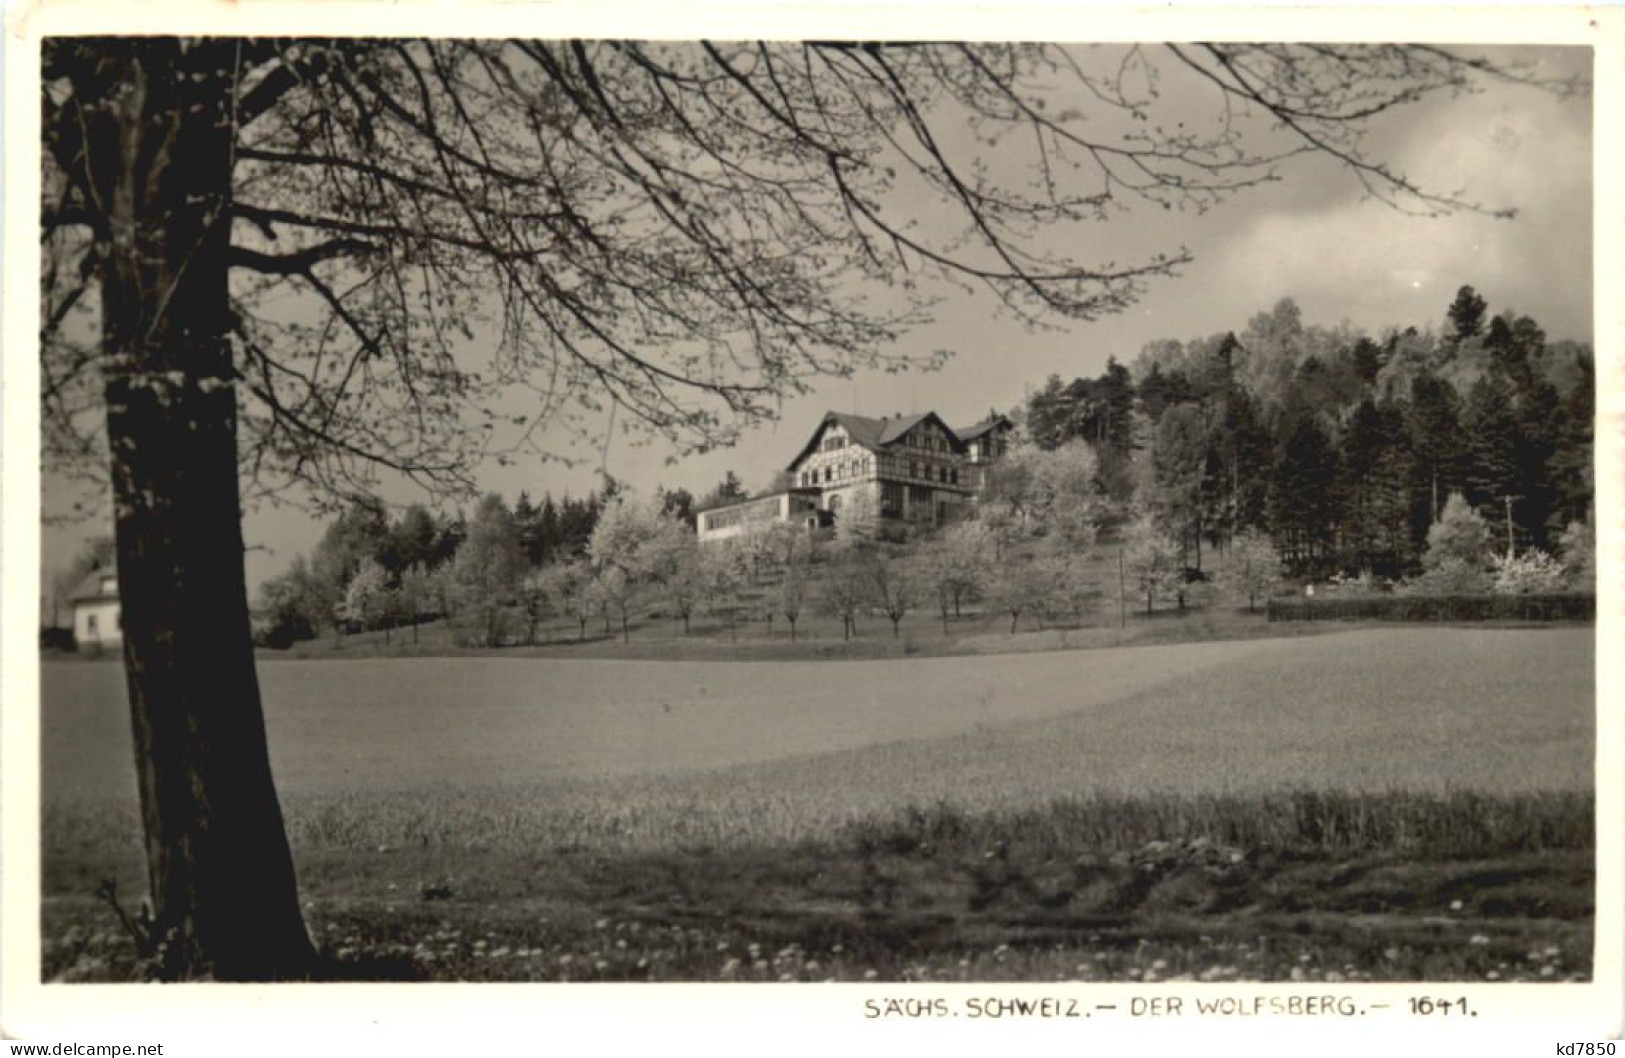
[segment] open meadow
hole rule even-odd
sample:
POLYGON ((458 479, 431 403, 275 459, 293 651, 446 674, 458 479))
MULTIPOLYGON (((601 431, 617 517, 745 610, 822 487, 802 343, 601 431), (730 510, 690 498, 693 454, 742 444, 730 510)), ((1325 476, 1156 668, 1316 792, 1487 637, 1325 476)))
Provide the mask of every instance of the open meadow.
MULTIPOLYGON (((1402 626, 1292 638, 1001 655, 850 661, 677 662, 501 657, 286 661, 260 665, 273 761, 313 932, 344 971, 361 976, 523 980, 1119 979, 1571 979, 1590 975, 1593 865, 1594 633, 1590 628, 1478 629, 1402 626)), ((69 979, 124 979, 141 971, 98 887, 139 894, 143 881, 122 670, 112 663, 47 663, 42 678, 45 975, 69 979)))

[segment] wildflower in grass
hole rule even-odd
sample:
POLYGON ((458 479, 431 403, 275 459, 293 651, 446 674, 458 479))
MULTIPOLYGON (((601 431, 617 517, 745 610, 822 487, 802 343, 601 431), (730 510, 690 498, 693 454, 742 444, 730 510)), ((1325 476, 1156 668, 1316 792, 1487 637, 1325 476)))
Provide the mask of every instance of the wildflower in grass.
POLYGON ((1459 899, 1455 899, 1449 905, 1449 910, 1455 912, 1463 910, 1464 906, 1463 902, 1459 899))
POLYGON ((1496 971, 1491 970, 1486 975, 1486 979, 1492 981, 1499 980, 1501 975, 1496 971))
POLYGON ((1482 946, 1490 943, 1490 938, 1482 934, 1475 934, 1469 938, 1469 944, 1477 946, 1482 946))
POLYGON ((865 971, 864 976, 865 980, 874 980, 878 978, 878 971, 872 969, 865 971))

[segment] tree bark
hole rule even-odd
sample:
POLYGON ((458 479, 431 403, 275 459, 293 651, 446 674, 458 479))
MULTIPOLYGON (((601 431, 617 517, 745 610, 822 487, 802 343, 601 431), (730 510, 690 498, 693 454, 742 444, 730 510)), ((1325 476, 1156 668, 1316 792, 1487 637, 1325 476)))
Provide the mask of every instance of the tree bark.
POLYGON ((251 642, 239 495, 236 405, 230 345, 227 262, 230 233, 232 46, 155 39, 119 43, 105 53, 117 70, 84 71, 85 77, 112 76, 121 87, 88 115, 91 179, 107 221, 100 229, 103 361, 127 682, 153 914, 151 937, 165 974, 240 980, 286 979, 312 974, 317 960, 300 912, 294 869, 272 776, 251 642))

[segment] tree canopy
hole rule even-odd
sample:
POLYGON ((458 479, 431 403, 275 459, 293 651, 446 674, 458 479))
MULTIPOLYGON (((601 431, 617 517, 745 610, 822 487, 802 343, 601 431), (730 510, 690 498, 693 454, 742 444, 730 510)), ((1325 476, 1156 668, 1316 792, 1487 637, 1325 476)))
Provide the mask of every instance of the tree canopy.
POLYGON ((205 195, 128 202, 148 239, 176 209, 198 212, 229 235, 230 305, 217 324, 229 335, 249 479, 269 492, 296 480, 347 495, 393 470, 431 487, 472 489, 476 462, 536 450, 537 427, 563 421, 597 432, 610 405, 685 450, 724 444, 816 375, 906 363, 889 342, 926 309, 941 277, 981 287, 1022 317, 1087 319, 1118 310, 1185 260, 1179 251, 1116 264, 1091 234, 1131 203, 1196 209, 1270 178, 1294 155, 1317 151, 1338 159, 1375 195, 1412 210, 1484 207, 1417 186, 1364 147, 1365 127, 1382 112, 1492 76, 1520 75, 1435 47, 1215 44, 1101 48, 1034 45, 418 40, 50 39, 45 43, 45 407, 51 453, 73 459, 95 450, 96 370, 115 367, 63 326, 113 257, 117 147, 141 105, 154 116, 212 112, 229 125, 226 163, 205 195), (1207 126, 1160 127, 1169 83, 1210 94, 1228 116, 1207 126), (535 411, 500 422, 490 398, 512 385, 533 390, 535 411), (1012 164, 988 165, 990 143, 1012 164))

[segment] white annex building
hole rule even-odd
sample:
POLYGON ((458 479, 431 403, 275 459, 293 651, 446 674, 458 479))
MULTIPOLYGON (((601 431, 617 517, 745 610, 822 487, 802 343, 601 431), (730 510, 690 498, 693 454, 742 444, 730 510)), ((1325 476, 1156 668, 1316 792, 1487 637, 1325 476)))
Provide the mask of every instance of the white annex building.
POLYGON ((121 614, 116 569, 109 568, 92 572, 82 581, 70 600, 73 610, 73 631, 75 643, 80 647, 119 648, 122 644, 121 614))
POLYGON ((829 412, 787 468, 792 483, 788 490, 698 512, 697 529, 701 542, 731 538, 745 532, 749 526, 778 521, 813 527, 839 520, 843 507, 850 507, 860 495, 866 496, 881 518, 931 527, 952 519, 980 493, 986 466, 1004 454, 1014 425, 1005 416, 993 415, 976 425, 954 430, 933 412, 880 419, 829 412))

